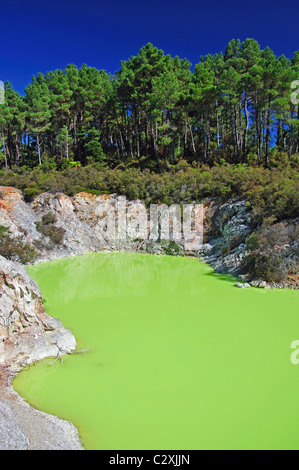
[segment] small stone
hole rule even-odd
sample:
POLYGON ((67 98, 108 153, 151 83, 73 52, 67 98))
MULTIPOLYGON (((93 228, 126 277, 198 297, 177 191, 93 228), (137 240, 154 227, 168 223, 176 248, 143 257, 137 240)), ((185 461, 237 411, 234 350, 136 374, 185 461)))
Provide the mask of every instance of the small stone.
POLYGON ((267 288, 267 283, 264 281, 263 281, 259 283, 258 287, 261 288, 267 288))

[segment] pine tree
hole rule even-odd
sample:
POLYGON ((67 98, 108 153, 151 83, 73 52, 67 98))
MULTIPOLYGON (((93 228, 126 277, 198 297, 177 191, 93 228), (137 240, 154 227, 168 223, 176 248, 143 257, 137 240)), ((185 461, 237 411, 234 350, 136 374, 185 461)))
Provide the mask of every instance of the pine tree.
POLYGON ((38 161, 40 166, 42 163, 42 155, 43 137, 45 133, 50 127, 50 121, 51 113, 49 105, 50 99, 49 91, 43 76, 40 72, 36 78, 32 77, 32 82, 25 90, 26 94, 25 101, 28 106, 29 111, 27 115, 27 125, 32 136, 36 138, 36 142, 38 154, 38 161))

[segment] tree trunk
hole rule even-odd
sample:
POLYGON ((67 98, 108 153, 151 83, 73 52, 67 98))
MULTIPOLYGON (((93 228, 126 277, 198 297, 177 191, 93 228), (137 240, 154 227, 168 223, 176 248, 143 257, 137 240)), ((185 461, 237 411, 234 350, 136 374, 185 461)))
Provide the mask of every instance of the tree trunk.
POLYGON ((39 135, 37 133, 37 144, 38 152, 39 164, 40 166, 42 162, 41 159, 41 144, 39 139, 39 135))
POLYGON ((196 158, 197 158, 197 154, 195 144, 194 138, 191 125, 189 121, 189 127, 191 138, 191 140, 193 152, 196 158))
POLYGON ((68 161, 69 159, 69 145, 68 134, 68 130, 66 126, 66 157, 68 161))
POLYGON ((262 156, 262 147, 261 128, 261 114, 257 109, 257 103, 256 105, 255 113, 256 129, 257 147, 258 160, 258 164, 262 163, 261 162, 262 156))
POLYGON ((270 135, 270 124, 271 106, 271 97, 269 94, 268 103, 267 117, 266 126, 266 137, 265 156, 265 166, 267 169, 268 165, 268 155, 269 151, 270 135))
POLYGON ((219 127, 219 123, 218 108, 217 110, 218 103, 216 103, 216 124, 217 140, 217 148, 218 150, 220 146, 219 131, 220 133, 219 127))
POLYGON ((206 150, 207 159, 211 158, 210 157, 210 122, 208 117, 207 119, 207 126, 206 135, 207 139, 206 150))
POLYGON ((292 155, 293 139, 293 127, 294 126, 290 125, 289 138, 289 144, 288 155, 289 159, 290 159, 292 155))
POLYGON ((16 157, 16 164, 19 169, 20 154, 19 156, 19 153, 18 142, 17 135, 15 137, 15 141, 16 157))
POLYGON ((152 123, 151 126, 151 132, 152 146, 155 158, 156 159, 159 170, 161 171, 161 167, 158 154, 158 150, 157 148, 155 132, 152 123))
POLYGON ((278 119, 277 128, 277 132, 276 145, 279 149, 280 146, 281 136, 281 119, 278 119))

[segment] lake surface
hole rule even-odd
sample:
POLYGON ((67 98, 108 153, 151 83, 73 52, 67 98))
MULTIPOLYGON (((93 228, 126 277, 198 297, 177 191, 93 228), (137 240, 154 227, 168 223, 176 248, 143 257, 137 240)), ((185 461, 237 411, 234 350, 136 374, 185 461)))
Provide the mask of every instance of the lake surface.
POLYGON ((45 299, 47 313, 62 320, 63 325, 72 331, 78 342, 78 348, 88 348, 90 352, 71 355, 63 358, 63 362, 47 359, 23 371, 14 382, 14 388, 34 407, 71 421, 76 425, 87 449, 135 450, 250 449, 299 449, 299 367, 291 363, 291 343, 299 338, 299 292, 289 290, 237 289, 232 278, 214 274, 211 268, 196 259, 126 253, 97 253, 40 264, 31 267, 27 270, 38 283, 45 299))

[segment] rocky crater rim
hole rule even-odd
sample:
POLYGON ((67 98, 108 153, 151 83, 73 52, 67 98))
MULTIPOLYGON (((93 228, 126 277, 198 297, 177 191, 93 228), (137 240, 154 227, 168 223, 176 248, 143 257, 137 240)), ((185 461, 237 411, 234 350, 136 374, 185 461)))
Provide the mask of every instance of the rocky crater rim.
MULTIPOLYGON (((11 385, 13 377, 25 366, 48 357, 59 357, 76 351, 76 340, 70 331, 64 328, 59 319, 52 318, 45 313, 42 296, 39 287, 31 278, 22 263, 0 256, 0 411, 2 418, 0 424, 0 449, 61 449, 83 449, 79 436, 72 424, 32 409, 29 405, 16 394, 11 385)), ((13 239, 20 240, 21 246, 34 248, 36 256, 32 263, 93 252, 106 251, 125 251, 190 256, 182 244, 164 240, 154 241, 136 239, 134 231, 129 234, 129 239, 114 243, 101 231, 102 213, 116 211, 117 194, 94 195, 84 191, 71 197, 61 193, 42 193, 29 203, 25 202, 21 191, 12 187, 0 187, 0 226, 5 227, 13 239)), ((270 284, 261 279, 249 279, 246 261, 248 250, 245 241, 252 232, 253 209, 245 200, 233 199, 224 203, 214 200, 202 201, 204 209, 204 243, 198 251, 192 254, 213 267, 215 272, 231 274, 239 278, 235 285, 240 288, 257 287, 263 288, 278 287, 299 288, 298 272, 294 274, 290 283, 270 284)), ((279 249, 283 253, 286 260, 291 260, 298 251, 298 242, 296 238, 283 246, 273 245, 272 250, 279 249)), ((297 220, 286 221, 280 229, 288 233, 293 226, 299 226, 297 220)), ((142 201, 127 201, 125 207, 130 208, 138 203, 139 207, 147 209, 142 201)))
MULTIPOLYGON (((253 231, 255 215, 250 203, 244 199, 236 198, 226 201, 206 199, 202 201, 204 216, 204 244, 195 252, 190 253, 185 249, 184 244, 166 240, 152 241, 148 239, 140 240, 132 228, 126 240, 112 241, 103 231, 103 214, 116 213, 119 195, 115 194, 106 194, 96 195, 83 191, 71 196, 60 193, 45 192, 40 194, 30 203, 25 202, 20 190, 10 187, 1 186, 0 191, 4 196, 0 201, 6 207, 0 206, 0 225, 7 227, 13 236, 23 238, 24 242, 36 249, 36 261, 42 261, 106 250, 145 252, 155 254, 190 255, 195 256, 210 264, 216 272, 231 274, 240 278, 241 283, 262 284, 265 280, 262 275, 253 278, 248 271, 248 248, 245 242, 247 238, 253 231), (54 222, 43 226, 42 219, 52 213, 54 222)), ((290 264, 298 265, 299 250, 298 239, 290 244, 288 240, 279 247, 279 256, 283 258, 282 269, 288 270, 290 264)), ((296 270, 281 282, 266 282, 268 287, 299 288, 299 276, 296 270)), ((131 201, 126 198, 126 210, 133 212, 138 208, 149 211, 142 200, 131 201)), ((297 219, 285 222, 281 232, 286 231, 293 225, 299 226, 299 217, 297 219)), ((270 248, 274 254, 278 244, 270 248)), ((272 264, 272 258, 268 262, 272 264)))

